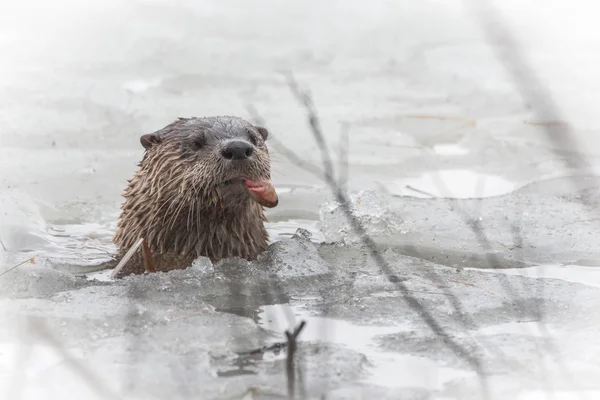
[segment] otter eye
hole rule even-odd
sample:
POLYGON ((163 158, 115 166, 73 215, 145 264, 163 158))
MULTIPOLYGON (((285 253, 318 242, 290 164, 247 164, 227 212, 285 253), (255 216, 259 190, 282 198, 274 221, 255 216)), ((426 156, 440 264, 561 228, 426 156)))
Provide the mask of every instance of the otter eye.
POLYGON ((258 134, 254 131, 250 129, 247 129, 247 133, 249 138, 249 141, 255 146, 262 146, 263 139, 262 141, 261 139, 262 137, 262 133, 261 135, 258 134))
POLYGON ((197 151, 203 148, 205 144, 205 141, 203 137, 195 137, 190 144, 190 148, 195 151, 197 151))
POLYGON ((251 143, 255 146, 259 145, 258 144, 258 141, 256 135, 251 132, 249 132, 249 139, 251 143))

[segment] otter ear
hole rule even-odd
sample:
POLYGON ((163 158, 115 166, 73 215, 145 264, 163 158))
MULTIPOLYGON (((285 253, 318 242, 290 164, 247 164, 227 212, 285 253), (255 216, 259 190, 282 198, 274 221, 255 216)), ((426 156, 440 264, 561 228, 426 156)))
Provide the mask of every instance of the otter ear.
POLYGON ((155 134, 145 134, 140 137, 140 141, 142 145, 145 149, 148 149, 154 145, 160 143, 161 141, 159 137, 155 134))
POLYGON ((256 126, 256 128, 264 140, 266 141, 268 137, 269 133, 267 129, 265 128, 260 126, 256 126))

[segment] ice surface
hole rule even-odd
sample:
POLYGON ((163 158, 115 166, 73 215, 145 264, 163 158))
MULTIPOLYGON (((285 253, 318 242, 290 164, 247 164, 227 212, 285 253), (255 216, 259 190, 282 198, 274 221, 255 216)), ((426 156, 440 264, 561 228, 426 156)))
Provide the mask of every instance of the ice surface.
MULTIPOLYGON (((20 331, 32 332, 24 348, 31 350, 24 372, 29 382, 22 398, 35 398, 44 392, 67 399, 87 396, 94 387, 75 371, 86 370, 102 385, 128 399, 170 396, 185 399, 203 396, 222 398, 240 396, 252 386, 277 396, 285 396, 285 351, 283 331, 304 319, 309 323, 300 340, 299 365, 304 365, 306 392, 315 399, 326 390, 332 398, 352 398, 352 393, 375 394, 391 399, 398 395, 480 399, 482 385, 472 365, 453 350, 424 323, 423 313, 410 307, 402 293, 413 296, 459 346, 482 363, 496 398, 534 392, 551 380, 555 389, 595 388, 600 348, 597 336, 599 291, 592 275, 574 279, 576 272, 591 273, 589 268, 568 263, 538 268, 544 279, 530 269, 507 270, 503 273, 484 272, 471 268, 487 261, 472 228, 462 218, 478 215, 490 243, 510 243, 515 211, 521 213, 520 235, 530 248, 496 245, 490 253, 506 267, 514 266, 515 259, 533 265, 547 259, 579 260, 592 266, 599 259, 594 240, 598 227, 591 222, 597 198, 597 180, 588 178, 579 181, 583 189, 575 193, 569 179, 556 179, 533 184, 506 195, 483 199, 418 199, 365 191, 351 195, 353 213, 376 239, 391 275, 387 276, 351 232, 337 203, 325 203, 322 224, 328 242, 337 237, 339 243, 318 243, 309 229, 298 229, 290 238, 277 240, 254 262, 231 258, 214 264, 202 257, 186 270, 129 277, 117 280, 76 277, 65 268, 65 259, 39 256, 0 277, 0 318, 7 322, 0 332, 1 351, 15 359, 24 356, 20 331), (70 368, 69 353, 82 365, 70 368), (571 235, 577 238, 569 247, 562 243, 571 235), (53 340, 58 340, 64 349, 57 352, 53 340), (55 381, 70 381, 71 385, 57 386, 55 381)), ((16 390, 13 363, 0 364, 0 391, 16 390)), ((13 266, 29 258, 26 253, 2 252, 3 266, 13 266)), ((100 245, 110 236, 98 236, 100 245)), ((90 244, 79 238, 82 248, 90 244)))
MULTIPOLYGON (((0 301, 0 316, 4 322, 0 335, 3 353, 24 356, 16 345, 19 332, 28 331, 32 351, 28 378, 28 399, 46 391, 66 399, 76 398, 91 390, 76 370, 89 371, 104 386, 126 398, 228 398, 242 395, 250 386, 280 396, 285 396, 284 348, 268 349, 284 340, 283 331, 304 319, 308 325, 302 334, 298 362, 302 365, 308 398, 317 398, 326 390, 332 398, 347 398, 349 388, 365 393, 382 393, 383 398, 394 398, 400 393, 430 393, 442 398, 481 399, 479 378, 469 363, 446 346, 448 341, 437 337, 424 325, 421 313, 409 307, 395 283, 388 281, 370 258, 358 246, 315 245, 300 232, 296 237, 273 244, 261 260, 249 263, 238 259, 214 265, 202 258, 187 270, 128 277, 111 283, 81 280, 76 288, 67 283, 48 297, 6 298, 0 301), (63 350, 53 353, 52 339, 60 341, 63 350), (74 370, 67 361, 70 353, 80 365, 74 370), (293 267, 289 276, 281 266, 286 264, 293 267), (72 383, 57 386, 56 380, 72 383)), ((452 340, 480 359, 495 399, 518 393, 523 389, 535 390, 550 378, 556 387, 592 387, 600 368, 595 360, 600 356, 598 336, 600 289, 554 279, 539 279, 444 267, 388 249, 383 254, 394 275, 440 324, 452 340), (563 374, 568 368, 575 380, 563 374)), ((5 394, 16 371, 7 364, 0 364, 0 388, 5 394)), ((47 284, 58 279, 48 274, 47 284)))
MULTIPOLYGON (((578 260, 592 266, 599 259, 595 241, 598 228, 592 220, 598 192, 596 179, 584 178, 575 193, 570 179, 556 179, 528 185, 511 194, 483 199, 419 199, 372 192, 353 193, 352 210, 376 240, 391 275, 386 275, 356 237, 345 236, 350 230, 337 204, 325 203, 322 226, 326 238, 338 237, 339 243, 318 243, 309 229, 297 229, 289 238, 276 240, 255 262, 232 258, 214 264, 202 257, 186 270, 113 279, 73 276, 62 257, 39 256, 0 277, 0 317, 4 323, 0 332, 1 352, 18 359, 23 356, 23 331, 32 332, 24 347, 32 352, 24 362, 28 386, 23 398, 36 398, 44 393, 69 399, 88 395, 94 386, 76 371, 88 371, 104 387, 127 398, 170 397, 185 399, 203 396, 222 399, 239 396, 253 386, 276 397, 286 396, 284 331, 303 319, 309 323, 300 340, 299 365, 304 365, 304 380, 309 398, 316 398, 326 390, 331 398, 349 398, 358 393, 393 399, 399 394, 467 399, 481 399, 482 384, 472 364, 447 346, 450 339, 481 363, 495 399, 534 392, 551 381, 555 390, 595 389, 600 345, 598 331, 600 292, 592 275, 574 279, 578 271, 591 274, 589 267, 555 264, 553 269, 538 267, 545 279, 527 269, 508 270, 504 273, 483 272, 473 268, 489 262, 465 215, 480 221, 490 243, 496 244, 490 253, 507 269, 518 261, 531 265, 548 260, 578 260), (423 312, 410 307, 403 293, 414 297, 448 334, 446 340, 435 335, 423 320, 423 312), (529 246, 500 246, 513 240, 514 212, 520 212, 520 236, 529 246), (80 365, 71 368, 70 353, 80 365), (565 247, 564 241, 571 236, 578 238, 565 247), (60 341, 63 350, 57 351, 54 340, 60 341), (55 385, 57 381, 73 382, 68 385, 55 385)), ((0 391, 19 388, 12 362, 0 364, 0 391)), ((2 252, 3 271, 32 256, 25 253, 2 252)), ((89 245, 84 236, 78 236, 82 249, 89 245)), ((98 236, 100 245, 110 236, 98 236)))
MULTIPOLYGON (((419 198, 408 196, 392 196, 388 194, 371 192, 362 200, 359 194, 353 196, 352 201, 358 204, 354 215, 369 235, 383 247, 399 248, 405 254, 449 266, 487 268, 510 268, 531 266, 541 263, 553 264, 600 265, 600 251, 596 243, 600 230, 597 211, 600 181, 594 176, 550 179, 529 184, 514 192, 485 199, 419 198), (364 210, 359 208, 366 203, 364 210)), ((321 210, 321 228, 326 238, 334 242, 360 244, 360 237, 352 231, 348 220, 337 203, 327 203, 321 210)))
POLYGON ((482 385, 471 365, 447 347, 451 339, 482 362, 491 399, 598 398, 598 284, 598 179, 587 176, 598 171, 600 70, 598 66, 598 3, 549 0, 494 2, 496 15, 504 17, 532 67, 550 91, 570 127, 576 148, 551 140, 534 104, 525 100, 465 2, 311 1, 208 2, 28 0, 4 4, 0 13, 0 121, 0 398, 43 399, 112 399, 111 391, 123 399, 224 399, 286 398, 282 329, 304 317, 308 322, 298 353, 308 399, 354 399, 482 399, 482 385), (110 242, 123 188, 141 158, 140 135, 156 130, 179 116, 228 115, 248 116, 247 104, 254 106, 267 123, 272 136, 296 152, 301 160, 321 168, 321 155, 307 127, 305 116, 277 71, 291 70, 313 96, 338 177, 346 168, 338 132, 341 120, 349 124, 347 177, 355 216, 379 244, 391 276, 387 277, 352 232, 324 183, 272 146, 273 181, 280 194, 280 206, 267 212, 272 248, 256 263, 235 259, 212 264, 201 258, 188 270, 112 281, 104 271, 90 273, 115 250, 110 242), (450 335, 437 338, 423 322, 423 312, 410 309, 402 293, 413 295, 450 335), (35 262, 7 270, 36 255, 35 262), (591 169, 576 166, 588 160, 591 169))

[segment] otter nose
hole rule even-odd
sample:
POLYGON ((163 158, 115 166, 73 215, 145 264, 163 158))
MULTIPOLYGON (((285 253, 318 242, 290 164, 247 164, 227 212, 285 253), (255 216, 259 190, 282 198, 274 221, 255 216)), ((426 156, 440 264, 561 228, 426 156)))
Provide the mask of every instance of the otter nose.
POLYGON ((253 151, 253 147, 250 143, 243 141, 230 141, 226 146, 221 153, 224 158, 230 160, 241 160, 246 159, 252 155, 253 151))

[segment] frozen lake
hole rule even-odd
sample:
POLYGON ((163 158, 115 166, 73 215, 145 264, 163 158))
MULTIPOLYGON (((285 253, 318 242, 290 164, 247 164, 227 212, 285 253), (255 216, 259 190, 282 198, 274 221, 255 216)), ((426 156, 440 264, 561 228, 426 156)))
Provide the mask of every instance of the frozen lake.
POLYGON ((268 399, 286 397, 284 354, 271 350, 291 323, 304 319, 309 323, 300 338, 299 368, 304 371, 305 398, 350 399, 480 399, 487 388, 489 398, 544 399, 598 398, 599 346, 597 305, 600 300, 598 190, 600 159, 600 30, 596 22, 600 6, 592 1, 495 1, 493 6, 519 44, 523 57, 559 108, 561 121, 540 120, 539 112, 550 98, 528 99, 484 34, 489 23, 478 20, 474 1, 256 1, 72 0, 3 2, 0 12, 0 274, 35 255, 36 259, 0 276, 0 397, 9 399, 78 398, 268 399), (180 116, 236 115, 250 120, 252 108, 265 120, 273 138, 273 182, 280 196, 280 206, 266 211, 273 245, 259 262, 208 265, 202 259, 190 271, 109 281, 106 272, 86 274, 115 251, 111 243, 124 187, 141 157, 140 135, 158 130, 180 116), (378 245, 394 276, 465 352, 461 357, 431 331, 394 283, 389 283, 344 218, 325 183, 289 159, 274 143, 282 143, 307 163, 321 167, 320 153, 304 112, 286 85, 285 71, 291 71, 301 86, 310 88, 338 172, 346 170, 354 210, 378 245), (548 128, 567 123, 570 135, 550 138, 548 128), (348 129, 347 165, 339 155, 344 129, 348 129), (313 234, 310 238, 292 237, 299 227, 313 234), (475 364, 485 371, 486 381, 477 375, 475 364))

